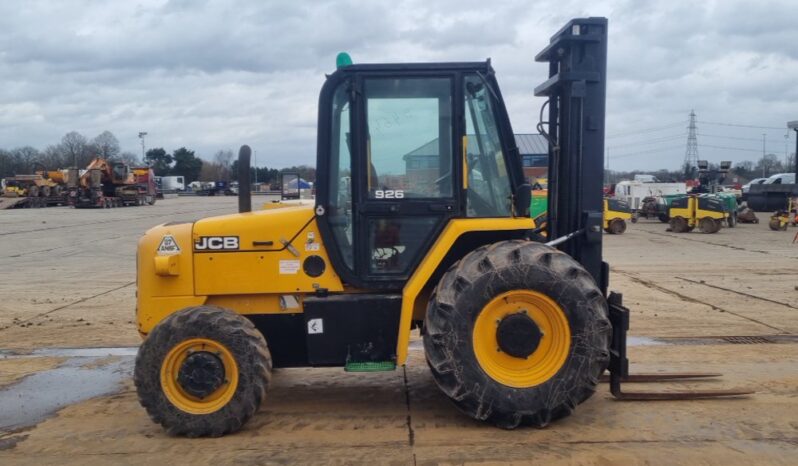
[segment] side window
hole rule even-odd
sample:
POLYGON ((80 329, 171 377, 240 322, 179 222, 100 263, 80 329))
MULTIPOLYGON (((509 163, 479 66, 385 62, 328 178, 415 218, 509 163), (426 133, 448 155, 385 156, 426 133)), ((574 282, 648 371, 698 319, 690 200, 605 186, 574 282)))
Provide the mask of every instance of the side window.
POLYGON ((366 79, 364 88, 366 100, 367 126, 367 186, 369 199, 438 198, 453 197, 452 168, 452 81, 448 78, 413 78, 383 79, 366 79))
POLYGON ((334 237, 345 263, 350 269, 354 269, 353 250, 353 227, 352 204, 351 169, 351 145, 350 106, 348 87, 349 83, 343 83, 335 92, 333 99, 331 138, 331 155, 329 180, 330 194, 328 218, 334 237))
POLYGON ((511 215, 511 187, 502 149, 490 92, 483 80, 477 76, 466 76, 464 85, 467 141, 466 150, 468 184, 467 195, 467 215, 473 217, 505 217, 511 215))

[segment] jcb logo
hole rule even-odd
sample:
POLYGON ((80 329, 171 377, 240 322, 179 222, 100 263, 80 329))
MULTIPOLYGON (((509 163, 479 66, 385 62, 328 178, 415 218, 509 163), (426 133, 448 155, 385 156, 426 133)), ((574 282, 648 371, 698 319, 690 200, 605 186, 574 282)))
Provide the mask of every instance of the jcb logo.
POLYGON ((202 236, 194 244, 194 249, 199 251, 202 250, 239 250, 239 237, 235 236, 215 237, 217 236, 202 236))

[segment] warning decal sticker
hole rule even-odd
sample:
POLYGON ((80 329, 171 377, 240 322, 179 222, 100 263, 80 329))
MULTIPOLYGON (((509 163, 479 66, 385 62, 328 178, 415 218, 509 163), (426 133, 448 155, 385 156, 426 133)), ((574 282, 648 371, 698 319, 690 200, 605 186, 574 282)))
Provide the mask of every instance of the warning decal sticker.
POLYGON ((279 260, 279 274, 297 274, 300 268, 300 260, 279 260))
POLYGON ((173 236, 169 235, 165 235, 159 245, 156 252, 160 255, 164 255, 177 254, 181 252, 181 250, 173 236))

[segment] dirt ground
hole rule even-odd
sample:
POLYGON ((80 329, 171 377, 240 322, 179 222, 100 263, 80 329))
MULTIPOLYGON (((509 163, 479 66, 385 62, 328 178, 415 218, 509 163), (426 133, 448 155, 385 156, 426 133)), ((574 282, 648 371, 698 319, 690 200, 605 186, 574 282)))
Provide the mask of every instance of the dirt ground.
MULTIPOLYGON (((798 244, 791 243, 795 231, 771 232, 765 223, 722 230, 715 235, 667 233, 663 223, 641 220, 620 236, 605 236, 606 256, 612 267, 611 288, 623 292, 625 302, 632 310, 631 336, 638 337, 629 354, 633 372, 690 371, 723 372, 723 379, 634 389, 747 388, 757 393, 743 399, 678 402, 615 402, 604 386, 571 416, 544 429, 502 430, 467 419, 439 392, 427 370, 419 344, 413 343, 409 365, 394 372, 351 374, 338 369, 291 369, 275 371, 273 386, 260 412, 237 434, 217 439, 172 438, 151 422, 137 401, 130 379, 126 374, 117 392, 72 404, 31 427, 0 430, 0 464, 225 464, 528 464, 534 462, 577 464, 795 464, 798 453, 798 260, 798 244)), ((36 209, 0 211, 0 267, 5 272, 0 283, 0 402, 28 378, 55 368, 70 356, 43 352, 45 348, 126 347, 140 342, 133 323, 136 238, 149 227, 167 221, 187 220, 235 211, 235 198, 180 198, 161 201, 156 206, 106 210, 36 209)), ((110 362, 103 358, 82 365, 86 370, 110 362)))

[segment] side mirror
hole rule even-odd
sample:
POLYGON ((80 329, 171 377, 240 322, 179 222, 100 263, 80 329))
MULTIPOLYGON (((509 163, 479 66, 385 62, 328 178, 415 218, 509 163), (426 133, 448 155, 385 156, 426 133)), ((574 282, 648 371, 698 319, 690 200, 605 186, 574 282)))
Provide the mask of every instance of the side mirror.
POLYGON ((281 200, 297 199, 301 199, 301 191, 302 181, 298 173, 282 173, 281 178, 281 200))
POLYGON ((517 217, 529 217, 529 212, 531 201, 532 186, 526 183, 519 186, 514 197, 514 209, 517 217))

